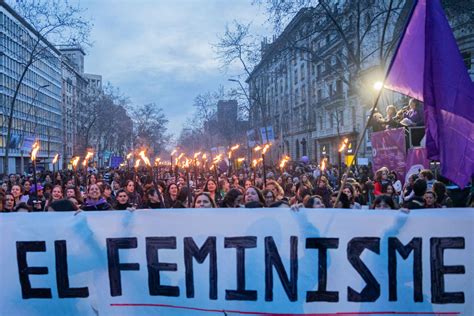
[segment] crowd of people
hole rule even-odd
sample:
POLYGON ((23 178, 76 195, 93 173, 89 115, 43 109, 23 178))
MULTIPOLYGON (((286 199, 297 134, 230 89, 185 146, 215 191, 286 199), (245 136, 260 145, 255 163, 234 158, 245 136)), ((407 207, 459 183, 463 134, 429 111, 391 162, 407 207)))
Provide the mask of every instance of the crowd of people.
POLYGON ((179 208, 234 208, 291 207, 295 208, 394 209, 446 208, 457 206, 474 206, 473 196, 472 192, 461 201, 448 190, 445 183, 436 179, 432 171, 427 169, 411 176, 403 186, 395 172, 382 168, 373 173, 371 168, 366 166, 352 168, 346 179, 338 174, 338 169, 330 166, 322 172, 316 164, 290 164, 283 172, 276 168, 268 167, 264 183, 261 169, 254 174, 252 168, 241 168, 230 174, 203 173, 192 175, 181 172, 173 173, 166 171, 151 175, 147 169, 138 170, 109 169, 99 170, 92 169, 79 175, 69 170, 39 173, 36 184, 32 176, 14 174, 4 177, 0 189, 0 212, 76 211, 92 211, 179 208))

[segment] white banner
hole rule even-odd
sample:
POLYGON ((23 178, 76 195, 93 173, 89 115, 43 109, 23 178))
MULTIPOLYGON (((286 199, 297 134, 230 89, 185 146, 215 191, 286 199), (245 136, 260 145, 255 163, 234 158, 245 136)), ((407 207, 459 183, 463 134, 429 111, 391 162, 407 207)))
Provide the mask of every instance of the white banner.
POLYGON ((285 209, 197 209, 175 210, 83 212, 75 216, 71 213, 34 213, 0 214, 0 315, 213 315, 473 315, 474 283, 473 265, 474 243, 474 209, 416 210, 407 215, 397 211, 351 210, 305 210, 295 213, 285 209))

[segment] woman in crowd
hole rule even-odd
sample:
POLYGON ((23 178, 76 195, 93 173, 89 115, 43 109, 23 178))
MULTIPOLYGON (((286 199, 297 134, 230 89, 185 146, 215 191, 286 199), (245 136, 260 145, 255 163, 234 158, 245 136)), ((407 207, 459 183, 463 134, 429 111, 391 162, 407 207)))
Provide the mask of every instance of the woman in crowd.
POLYGON ((154 188, 151 188, 147 190, 146 195, 146 201, 144 205, 144 208, 153 209, 157 209, 162 208, 164 207, 160 192, 154 188))
POLYGON ((328 208, 332 208, 332 206, 330 202, 330 198, 332 193, 332 189, 326 176, 322 175, 317 179, 316 183, 316 187, 312 194, 316 195, 321 196, 323 200, 324 205, 328 208))
POLYGON ((173 206, 177 200, 179 192, 178 186, 174 183, 172 183, 168 185, 168 186, 164 196, 165 207, 168 208, 172 208, 173 206))
POLYGON ((340 195, 338 203, 335 205, 336 200, 338 195, 338 192, 335 192, 331 194, 331 208, 336 208, 349 209, 351 208, 350 201, 348 197, 345 193, 342 192, 340 195))
POLYGON ((78 202, 79 207, 83 202, 83 200, 81 194, 76 186, 72 185, 67 185, 66 188, 65 192, 67 200, 68 199, 73 199, 78 202))
POLYGON ((392 184, 388 184, 386 188, 384 194, 389 196, 392 198, 394 206, 398 209, 400 200, 399 201, 399 196, 396 191, 393 185, 392 184))
POLYGON ((116 201, 113 208, 115 210, 125 210, 130 209, 133 207, 132 206, 129 202, 129 196, 125 190, 123 189, 119 189, 117 192, 116 197, 116 201))
POLYGON ((127 180, 126 183, 125 189, 127 193, 129 196, 129 202, 134 208, 138 208, 141 207, 142 203, 142 200, 140 195, 137 191, 135 185, 135 183, 131 180, 127 180))
POLYGON ((265 200, 261 192, 258 188, 254 186, 250 186, 250 187, 246 189, 244 197, 244 203, 246 208, 257 208, 264 207, 265 205, 265 200))
POLYGON ((424 207, 427 208, 440 208, 441 206, 436 203, 437 199, 436 193, 435 193, 432 191, 426 191, 426 192, 424 195, 424 203, 425 201, 424 207))
POLYGON ((193 208, 215 208, 217 207, 215 202, 212 198, 208 192, 200 192, 202 193, 198 193, 195 197, 193 205, 193 208))
POLYGON ((383 167, 376 171, 374 185, 374 195, 377 196, 381 195, 386 190, 386 186, 390 183, 388 179, 389 172, 388 168, 384 167, 383 167))
POLYGON ((236 208, 243 204, 243 193, 238 189, 233 188, 225 195, 220 205, 220 207, 225 208, 236 208))
POLYGON ((273 191, 268 189, 264 189, 262 192, 263 197, 264 197, 266 207, 272 205, 275 201, 276 203, 276 198, 274 193, 273 191))
POLYGON ((15 199, 15 204, 17 205, 22 202, 24 202, 22 198, 23 192, 22 187, 18 184, 14 184, 12 187, 10 192, 12 193, 15 199))
POLYGON ((15 212, 15 199, 14 195, 10 192, 6 192, 3 199, 3 207, 0 211, 4 213, 15 212))
POLYGON ((102 193, 99 186, 96 184, 92 184, 88 187, 87 196, 87 197, 84 203, 81 208, 82 210, 87 211, 98 211, 109 210, 112 208, 110 204, 102 197, 102 193))
POLYGON ((203 192, 208 192, 213 200, 218 204, 221 202, 222 198, 222 196, 221 196, 216 183, 213 179, 208 179, 204 187, 203 192))
POLYGON ((350 202, 350 208, 353 209, 361 209, 361 205, 357 202, 355 202, 354 195, 354 190, 352 185, 350 184, 346 184, 343 189, 342 191, 348 198, 350 202))
POLYGON ((433 184, 432 189, 434 193, 436 193, 437 197, 436 202, 437 204, 444 208, 449 208, 453 207, 453 203, 452 199, 448 196, 445 184, 439 181, 435 181, 433 184))
POLYGON ((396 209, 392 199, 390 196, 386 195, 380 195, 376 197, 370 208, 371 209, 396 209))
POLYGON ((317 195, 312 195, 314 196, 310 196, 305 199, 304 203, 303 203, 305 208, 325 208, 325 206, 322 200, 322 197, 317 195))
POLYGON ((109 184, 105 183, 104 182, 101 186, 102 192, 103 192, 103 196, 110 205, 114 205, 115 203, 115 196, 113 195, 113 191, 111 186, 109 184))

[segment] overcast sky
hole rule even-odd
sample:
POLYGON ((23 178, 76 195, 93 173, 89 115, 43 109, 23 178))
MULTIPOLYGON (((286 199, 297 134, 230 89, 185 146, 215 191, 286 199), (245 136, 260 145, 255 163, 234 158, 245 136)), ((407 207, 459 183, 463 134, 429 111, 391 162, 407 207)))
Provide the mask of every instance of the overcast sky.
POLYGON ((266 21, 263 8, 251 5, 251 0, 81 0, 80 5, 87 10, 86 15, 93 19, 92 39, 94 46, 88 50, 85 62, 85 72, 103 75, 103 82, 109 82, 130 97, 133 104, 157 103, 162 108, 170 121, 169 126, 170 131, 177 136, 181 129, 182 125, 193 110, 192 105, 194 97, 200 93, 215 90, 222 84, 227 87, 231 87, 233 83, 226 80, 237 73, 237 69, 230 70, 226 73, 222 70, 211 45, 217 43, 219 34, 224 33, 226 23, 231 23, 234 19, 246 22, 253 21, 253 29, 263 35, 270 32, 270 28, 264 25, 266 21))

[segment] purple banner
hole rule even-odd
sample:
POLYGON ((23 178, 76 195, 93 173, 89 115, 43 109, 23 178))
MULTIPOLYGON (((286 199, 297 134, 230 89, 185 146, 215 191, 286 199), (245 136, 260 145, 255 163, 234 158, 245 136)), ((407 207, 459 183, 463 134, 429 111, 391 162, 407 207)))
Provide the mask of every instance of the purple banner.
POLYGON ((398 129, 392 129, 384 131, 372 133, 371 141, 373 153, 373 167, 375 171, 383 167, 387 167, 390 171, 394 170, 397 174, 399 180, 403 181, 406 169, 406 151, 405 132, 403 127, 398 129))
POLYGON ((408 149, 407 155, 406 170, 405 180, 407 181, 409 176, 413 174, 417 174, 421 170, 425 169, 429 169, 430 162, 427 158, 427 153, 426 148, 418 147, 416 148, 412 148, 408 149))

